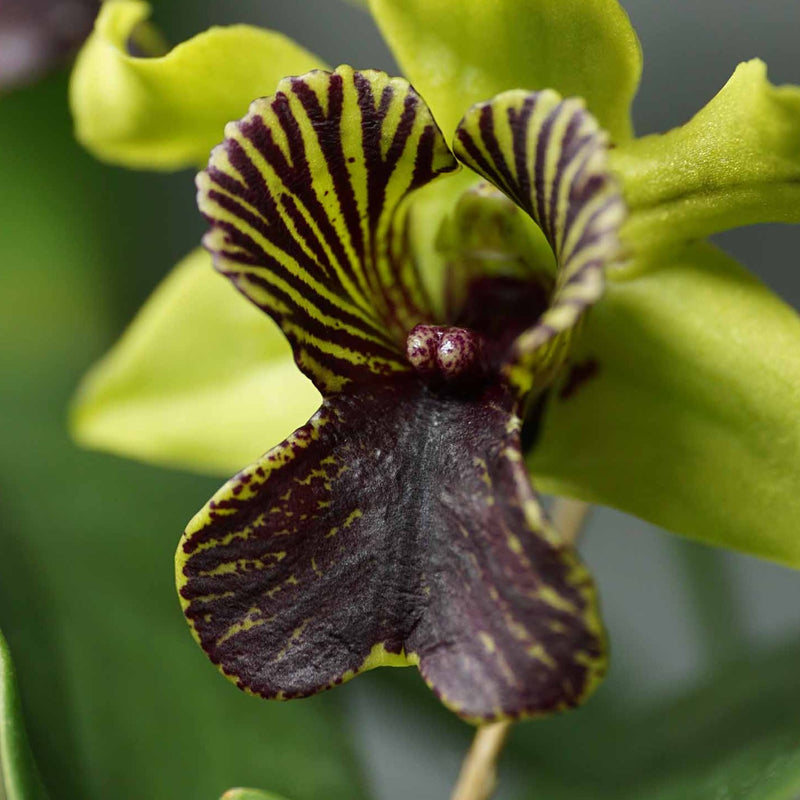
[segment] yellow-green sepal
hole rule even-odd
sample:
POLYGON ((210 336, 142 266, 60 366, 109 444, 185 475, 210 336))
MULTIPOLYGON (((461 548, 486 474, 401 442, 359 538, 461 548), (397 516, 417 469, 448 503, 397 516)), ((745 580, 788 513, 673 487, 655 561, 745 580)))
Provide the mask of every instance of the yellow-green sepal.
POLYGON ((446 0, 370 0, 371 11, 407 77, 428 103, 446 136, 450 136, 468 107, 510 89, 539 90, 552 87, 563 96, 583 96, 590 111, 618 143, 631 137, 630 106, 641 72, 640 46, 626 14, 616 0, 468 0, 455 4, 446 0))
POLYGON ((541 437, 529 456, 529 466, 540 489, 619 508, 680 534, 800 568, 800 492, 800 415, 800 317, 738 264, 711 245, 697 244, 667 258, 632 281, 609 281, 603 300, 595 306, 573 358, 573 372, 552 392, 542 424, 541 437))
POLYGON ((245 25, 212 28, 190 39, 160 57, 139 57, 130 53, 129 42, 150 14, 150 6, 141 0, 106 0, 102 6, 93 31, 78 57, 71 80, 70 99, 78 140, 101 160, 136 168, 168 170, 205 164, 212 147, 222 139, 225 122, 242 116, 253 99, 271 93, 282 77, 325 66, 321 60, 281 34, 245 25))
POLYGON ((305 422, 319 405, 319 393, 295 366, 288 343, 272 321, 243 298, 212 267, 206 251, 196 250, 180 263, 155 292, 118 343, 85 377, 71 409, 72 434, 80 444, 152 462, 221 475, 236 471, 305 422))
POLYGON ((800 222, 800 86, 773 86, 767 79, 766 65, 757 59, 740 64, 724 88, 688 123, 665 134, 644 137, 611 153, 611 167, 621 178, 631 215, 624 236, 637 249, 660 245, 673 239, 692 240, 734 227, 761 222, 800 222))
POLYGON ((15 673, 7 643, 0 632, 0 796, 7 800, 45 800, 47 796, 34 761, 29 745, 25 729, 15 673))

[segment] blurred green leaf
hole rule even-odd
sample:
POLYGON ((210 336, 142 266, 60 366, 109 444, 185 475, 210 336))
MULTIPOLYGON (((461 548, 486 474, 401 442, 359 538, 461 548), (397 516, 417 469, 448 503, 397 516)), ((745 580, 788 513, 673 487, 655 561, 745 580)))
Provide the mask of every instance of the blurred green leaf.
POLYGON ((546 725, 527 724, 513 731, 508 760, 524 767, 530 788, 519 797, 558 800, 718 800, 794 800, 800 792, 800 684, 797 666, 800 661, 800 643, 795 643, 718 671, 711 678, 675 700, 642 713, 626 714, 619 699, 605 695, 578 712, 554 719, 546 725))
POLYGON ((356 800, 364 796, 337 694, 290 704, 269 703, 241 694, 216 672, 193 641, 181 615, 173 583, 173 553, 185 523, 213 491, 217 482, 163 472, 80 450, 69 441, 64 420, 68 400, 82 372, 115 337, 124 322, 111 316, 114 287, 139 287, 138 303, 174 258, 168 247, 169 192, 153 191, 154 177, 127 174, 97 165, 72 142, 64 76, 4 100, 0 123, 0 144, 15 157, 3 161, 0 212, 4 221, 0 242, 0 316, 4 389, 0 396, 0 494, 0 624, 11 643, 23 686, 29 736, 45 782, 66 800, 219 797, 230 785, 266 785, 297 800, 356 800))
POLYGON ((8 800, 43 800, 46 796, 28 742, 24 723, 21 703, 17 688, 14 669, 6 641, 0 632, 0 796, 8 800))
POLYGON ((253 789, 241 788, 235 788, 224 793, 221 800, 285 800, 272 793, 268 793, 253 789))

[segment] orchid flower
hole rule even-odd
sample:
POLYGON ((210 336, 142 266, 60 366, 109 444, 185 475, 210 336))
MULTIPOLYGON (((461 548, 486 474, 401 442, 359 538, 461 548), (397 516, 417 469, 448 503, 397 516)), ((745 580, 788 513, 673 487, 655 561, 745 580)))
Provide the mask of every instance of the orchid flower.
POLYGON ((800 393, 800 325, 794 311, 703 238, 732 226, 800 218, 800 89, 770 86, 761 62, 747 62, 696 118, 663 136, 632 138, 629 109, 641 68, 638 44, 625 14, 613 0, 463 2, 370 0, 370 8, 411 83, 345 67, 329 71, 313 56, 277 34, 245 27, 210 30, 159 58, 137 58, 126 47, 148 10, 136 0, 108 0, 76 66, 71 95, 79 139, 102 158, 135 167, 163 169, 202 164, 233 118, 198 179, 198 202, 211 227, 203 242, 217 269, 252 305, 227 288, 198 250, 162 286, 119 344, 85 381, 73 412, 76 436, 87 444, 170 464, 239 471, 191 521, 177 553, 177 578, 185 613, 208 656, 243 689, 267 697, 304 697, 381 664, 415 664, 448 707, 472 721, 536 715, 575 705, 589 695, 604 671, 604 641, 591 579, 547 520, 527 474, 543 490, 622 508, 676 532, 796 566, 800 564, 796 485, 800 435, 794 412, 800 393))

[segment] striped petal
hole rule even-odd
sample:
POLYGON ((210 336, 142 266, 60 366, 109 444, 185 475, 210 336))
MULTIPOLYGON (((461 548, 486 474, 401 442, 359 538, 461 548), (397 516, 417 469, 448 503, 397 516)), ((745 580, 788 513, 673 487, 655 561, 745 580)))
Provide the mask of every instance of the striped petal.
POLYGON ((203 240, 219 271, 231 279, 238 289, 277 322, 293 346, 296 362, 324 394, 339 391, 352 379, 368 380, 409 369, 403 355, 406 333, 417 323, 430 317, 430 306, 409 253, 404 199, 414 190, 458 167, 425 105, 407 82, 376 72, 341 67, 332 73, 319 71, 283 80, 273 96, 254 101, 246 118, 227 127, 225 141, 214 150, 207 170, 198 175, 198 203, 212 227, 203 240))
POLYGON ((378 386, 329 398, 306 426, 226 484, 189 525, 176 556, 177 581, 184 610, 202 647, 225 675, 246 691, 270 698, 285 699, 313 694, 378 665, 418 664, 423 677, 450 708, 471 721, 543 714, 576 705, 594 688, 604 668, 603 639, 590 578, 570 548, 563 546, 544 520, 520 454, 518 418, 512 413, 512 400, 496 386, 471 402, 460 396, 436 396, 415 376, 402 376, 378 386))
POLYGON ((562 100, 553 90, 534 93, 513 90, 497 96, 492 101, 471 107, 456 130, 455 151, 459 159, 500 188, 531 216, 543 231, 557 261, 556 283, 550 304, 536 324, 518 336, 505 367, 509 379, 522 393, 548 385, 565 361, 579 322, 603 293, 604 271, 619 258, 618 230, 626 214, 619 188, 607 168, 607 137, 579 99, 562 100))

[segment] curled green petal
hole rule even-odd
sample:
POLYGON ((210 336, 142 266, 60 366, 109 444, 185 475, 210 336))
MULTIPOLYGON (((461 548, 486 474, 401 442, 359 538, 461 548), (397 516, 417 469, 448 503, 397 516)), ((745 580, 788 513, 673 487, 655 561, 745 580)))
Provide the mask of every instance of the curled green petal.
POLYGON ((800 567, 800 492, 800 423, 797 416, 800 403, 800 318, 791 308, 724 254, 709 245, 694 245, 652 267, 635 281, 609 282, 605 297, 592 311, 569 375, 550 394, 539 440, 528 459, 537 484, 544 490, 620 508, 682 535, 800 567))
POLYGON ((501 94, 489 102, 475 105, 466 113, 456 132, 455 151, 459 159, 500 188, 521 207, 540 228, 555 255, 557 266, 554 289, 548 306, 535 325, 521 333, 508 356, 506 368, 510 381, 523 393, 546 386, 564 362, 576 330, 586 312, 602 295, 605 269, 615 264, 619 256, 618 230, 626 214, 620 191, 607 166, 607 135, 578 99, 563 100, 552 90, 534 93, 517 90, 501 94))
POLYGON ((0 796, 7 800, 45 800, 46 795, 28 743, 13 666, 6 641, 0 632, 0 796))
POLYGON ((629 107, 641 73, 641 55, 638 41, 625 12, 615 0, 464 0, 458 3, 441 0, 370 0, 370 9, 406 75, 429 103, 446 136, 451 134, 467 107, 510 89, 538 90, 550 87, 565 95, 584 97, 593 114, 617 142, 627 141, 631 134, 629 107))
POLYGON ((685 241, 702 238, 725 229, 760 222, 800 222, 800 87, 771 85, 764 62, 755 60, 740 64, 725 87, 690 122, 663 135, 647 136, 611 153, 611 168, 620 175, 631 214, 624 236, 635 248, 650 247, 679 239, 685 241))
POLYGON ((281 77, 324 66, 320 59, 278 33, 243 25, 213 28, 181 44, 162 57, 139 57, 131 53, 130 41, 149 14, 149 5, 141 0, 106 0, 75 66, 70 87, 70 99, 78 140, 100 159, 131 167, 165 170, 201 165, 207 160, 210 149, 221 140, 225 123, 242 115, 253 98, 271 93, 281 77))
POLYGON ((71 420, 73 436, 83 445, 167 465, 220 474, 231 473, 283 438, 319 407, 319 394, 294 365, 288 343, 272 321, 245 301, 213 270, 209 255, 199 249, 187 257, 155 292, 123 337, 84 380, 72 406, 71 420))

